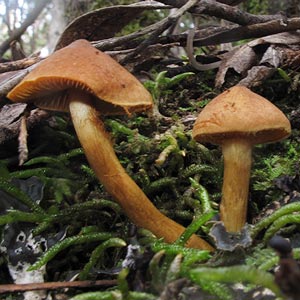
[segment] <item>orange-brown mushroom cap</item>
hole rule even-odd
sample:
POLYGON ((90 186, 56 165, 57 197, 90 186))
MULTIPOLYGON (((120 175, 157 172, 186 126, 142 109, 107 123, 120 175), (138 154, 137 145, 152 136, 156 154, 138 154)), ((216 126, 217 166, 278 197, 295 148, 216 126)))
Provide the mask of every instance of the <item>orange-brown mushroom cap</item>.
POLYGON ((68 46, 57 51, 43 61, 34 69, 7 95, 10 100, 17 102, 33 102, 39 107, 51 110, 68 111, 68 89, 79 89, 90 93, 93 97, 93 105, 104 115, 131 113, 148 109, 152 107, 152 99, 150 94, 135 77, 108 55, 96 49, 87 40, 77 40, 68 46))
POLYGON ((192 134, 195 140, 199 142, 209 142, 215 144, 222 144, 222 140, 245 137, 251 144, 256 144, 274 142, 283 139, 289 135, 291 131, 291 127, 289 121, 283 113, 278 108, 265 98, 254 93, 247 88, 242 86, 236 86, 224 92, 209 102, 199 115, 195 123, 192 134))

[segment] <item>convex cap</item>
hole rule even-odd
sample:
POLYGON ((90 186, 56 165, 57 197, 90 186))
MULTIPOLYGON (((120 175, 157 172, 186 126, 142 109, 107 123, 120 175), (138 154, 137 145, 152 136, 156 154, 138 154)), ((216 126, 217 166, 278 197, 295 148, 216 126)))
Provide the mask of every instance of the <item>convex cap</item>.
POLYGON ((24 78, 22 82, 18 85, 8 94, 8 98, 16 102, 32 102, 39 107, 51 110, 69 111, 68 100, 68 89, 79 89, 87 92, 93 95, 93 105, 101 114, 106 115, 132 113, 149 109, 152 107, 152 99, 150 94, 135 77, 108 55, 96 49, 87 40, 77 40, 68 46, 57 51, 43 61, 24 78))
POLYGON ((200 113, 195 123, 193 130, 193 138, 199 142, 209 142, 215 144, 222 144, 223 140, 235 138, 245 138, 252 144, 256 144, 274 142, 285 138, 291 133, 291 127, 289 121, 283 113, 278 108, 265 98, 254 93, 247 88, 242 86, 235 86, 224 92, 212 100, 200 113))

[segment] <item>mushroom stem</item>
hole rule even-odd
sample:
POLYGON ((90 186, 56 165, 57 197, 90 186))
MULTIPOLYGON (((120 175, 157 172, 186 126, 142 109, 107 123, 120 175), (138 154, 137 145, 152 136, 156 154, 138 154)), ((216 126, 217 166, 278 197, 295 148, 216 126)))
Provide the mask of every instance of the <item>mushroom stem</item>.
MULTIPOLYGON (((184 232, 184 227, 175 222, 164 215, 156 208, 139 187, 126 172, 120 163, 114 151, 109 135, 105 130, 103 122, 99 118, 97 112, 90 103, 90 96, 86 93, 75 90, 69 92, 70 103, 69 108, 75 129, 80 142, 84 150, 89 163, 95 172, 98 178, 105 188, 121 206, 125 213, 137 226, 145 228, 149 230, 158 237, 163 238, 167 242, 173 242, 184 232)), ((213 250, 212 246, 198 236, 194 235, 187 243, 187 246, 200 249, 213 250)))
POLYGON ((228 139, 222 145, 222 149, 224 160, 224 172, 222 192, 222 198, 220 206, 221 218, 227 231, 230 232, 240 232, 246 221, 247 208, 249 185, 251 165, 252 147, 251 143, 243 139, 228 139))

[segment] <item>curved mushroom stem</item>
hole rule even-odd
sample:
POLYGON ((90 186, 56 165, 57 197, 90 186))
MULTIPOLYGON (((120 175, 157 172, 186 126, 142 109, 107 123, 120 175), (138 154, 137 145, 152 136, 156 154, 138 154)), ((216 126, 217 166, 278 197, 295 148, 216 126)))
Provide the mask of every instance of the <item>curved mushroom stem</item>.
MULTIPOLYGON (((74 90, 69 93, 70 101, 70 111, 75 129, 78 137, 82 145, 89 163, 95 172, 98 178, 105 188, 115 199, 121 206, 126 214, 137 226, 145 228, 149 230, 158 237, 162 237, 167 242, 173 242, 184 232, 184 227, 178 224, 161 213, 152 203, 138 186, 126 172, 120 163, 115 153, 109 136, 105 130, 104 125, 98 116, 97 112, 90 103, 90 95, 74 90)), ((212 246, 200 238, 195 235, 186 243, 189 247, 209 250, 213 250, 212 246)))
POLYGON ((252 145, 248 141, 240 139, 231 139, 225 141, 222 145, 222 149, 224 160, 224 174, 222 192, 222 198, 220 207, 221 217, 225 227, 228 232, 240 232, 246 221, 249 185, 250 173, 251 167, 252 145))

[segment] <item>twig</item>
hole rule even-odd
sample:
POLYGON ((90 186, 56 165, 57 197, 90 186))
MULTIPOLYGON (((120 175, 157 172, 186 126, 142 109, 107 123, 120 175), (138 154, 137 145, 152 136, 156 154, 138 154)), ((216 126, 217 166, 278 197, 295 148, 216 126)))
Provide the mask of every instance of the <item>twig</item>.
MULTIPOLYGON (((260 23, 274 22, 281 23, 289 23, 289 20, 284 20, 283 16, 279 14, 275 15, 255 15, 244 12, 238 8, 214 1, 210 0, 203 0, 199 1, 188 9, 190 13, 205 14, 224 19, 243 26, 250 25, 257 25, 260 23)), ((160 37, 159 32, 165 27, 163 27, 168 18, 166 18, 141 30, 122 37, 116 37, 100 41, 93 43, 95 47, 103 51, 114 49, 120 46, 133 48, 138 46, 139 42, 135 40, 150 33, 157 40, 154 42, 163 44, 167 43, 180 42, 182 46, 186 44, 187 35, 183 34, 175 36, 160 37)), ((246 38, 251 38, 254 28, 244 29, 235 25, 231 25, 227 31, 226 28, 217 28, 213 29, 220 35, 213 35, 216 33, 210 33, 211 28, 201 31, 201 37, 206 37, 201 39, 201 45, 219 44, 225 42, 235 41, 246 38), (235 29, 237 32, 245 30, 249 32, 247 37, 240 34, 238 38, 234 35, 236 34, 235 29), (231 36, 230 40, 223 41, 223 35, 231 36), (232 33, 229 31, 233 29, 232 33)), ((166 4, 170 4, 174 7, 181 7, 182 3, 187 3, 186 0, 159 1, 166 4)), ((265 31, 262 36, 285 31, 286 27, 282 27, 275 32, 269 32, 265 31)), ((146 43, 139 46, 142 49, 148 44, 152 42, 150 38, 145 41, 146 43)), ((200 45, 199 40, 195 45, 200 45)), ((130 53, 132 57, 136 54, 130 53)), ((258 37, 256 34, 252 37, 258 37)), ((198 34, 196 33, 196 39, 198 34)))
MULTIPOLYGON (((240 25, 248 25, 252 24, 261 23, 282 18, 282 15, 279 14, 275 15, 256 15, 248 13, 243 11, 237 7, 232 7, 234 0, 225 0, 218 2, 214 0, 201 0, 193 7, 190 10, 191 13, 200 14, 204 14, 220 18, 240 25)), ((185 0, 175 0, 177 1, 169 0, 159 0, 159 2, 176 7, 180 7, 188 1, 185 0)))
POLYGON ((27 123, 26 125, 28 114, 30 114, 26 111, 21 117, 21 121, 19 131, 18 141, 19 143, 18 147, 19 157, 19 166, 22 166, 24 162, 28 159, 28 150, 27 135, 28 137, 27 123))
MULTIPOLYGON (((244 26, 233 25, 225 27, 220 27, 208 28, 196 31, 193 46, 204 46, 237 41, 244 39, 255 38, 261 37, 283 32, 294 31, 300 28, 300 18, 294 18, 286 19, 282 16, 257 16, 246 13, 236 8, 211 0, 191 0, 187 2, 183 0, 186 4, 186 6, 179 8, 175 13, 164 19, 143 29, 126 36, 112 38, 92 43, 95 47, 103 51, 113 50, 118 51, 130 49, 129 53, 120 62, 124 64, 134 57, 143 52, 149 45, 158 44, 163 45, 175 43, 180 43, 181 46, 185 46, 187 41, 187 34, 159 36, 161 33, 176 20, 181 15, 188 10, 191 12, 206 12, 217 15, 217 11, 220 10, 219 14, 223 19, 234 20, 238 23, 250 23, 250 25, 244 26), (150 33, 150 37, 140 44, 139 38, 150 33), (260 22, 253 24, 254 21, 260 22), (271 19, 271 21, 265 21, 271 19)), ((15 75, 0 86, 0 96, 6 95, 36 64, 15 75)), ((174 1, 173 6, 183 1, 174 1)), ((169 1, 159 1, 165 3, 169 1)))
MULTIPOLYGON (((203 29, 195 31, 194 46, 202 46, 217 45, 222 43, 226 43, 233 42, 245 39, 256 38, 263 37, 275 34, 286 32, 290 32, 295 31, 300 29, 300 18, 292 18, 285 20, 275 20, 263 23, 255 24, 247 26, 240 26, 234 25, 223 27, 216 27, 203 29)), ((185 46, 187 39, 187 33, 183 33, 183 34, 171 36, 162 36, 157 39, 157 43, 163 44, 172 43, 180 43, 181 46, 185 46)))
POLYGON ((0 73, 4 73, 6 72, 13 71, 17 70, 24 69, 32 65, 41 60, 41 59, 39 56, 39 54, 37 54, 30 56, 30 57, 15 61, 8 62, 4 63, 0 63, 0 73))
POLYGON ((96 47, 98 49, 102 51, 107 51, 128 43, 129 42, 134 40, 147 34, 149 34, 153 32, 158 28, 159 28, 162 22, 163 21, 160 21, 156 23, 148 26, 143 29, 125 36, 111 38, 94 42, 92 42, 92 45, 96 47))
POLYGON ((25 69, 17 71, 17 72, 7 79, 7 80, 0 84, 0 97, 2 96, 6 96, 6 94, 16 86, 28 73, 38 65, 38 63, 36 63, 25 69))
MULTIPOLYGON (((286 32, 295 31, 300 29, 300 18, 298 17, 296 18, 292 18, 285 20, 275 20, 263 23, 256 24, 245 26, 232 26, 232 28, 220 33, 204 38, 197 39, 197 31, 196 34, 196 41, 194 41, 194 45, 199 46, 213 45, 216 44, 232 42, 242 40, 242 39, 257 38, 279 33, 286 32)), ((203 36, 201 33, 201 37, 203 36)), ((171 41, 167 41, 170 43, 171 41)))
POLYGON ((139 53, 141 52, 150 45, 152 44, 152 42, 157 40, 157 37, 169 27, 177 21, 179 17, 180 17, 187 11, 196 4, 199 0, 189 0, 188 2, 176 11, 168 16, 168 17, 159 22, 160 26, 155 30, 151 33, 150 37, 144 41, 138 46, 136 48, 133 52, 125 57, 121 62, 119 63, 124 64, 129 61, 139 53))
POLYGON ((226 20, 240 25, 247 25, 267 22, 268 21, 282 19, 283 15, 282 14, 270 15, 256 15, 243 11, 237 7, 233 7, 225 4, 216 2, 212 0, 202 0, 201 3, 194 7, 191 11, 193 13, 200 13, 226 20))
POLYGON ((86 288, 100 286, 113 286, 117 284, 117 280, 97 280, 95 281, 88 280, 84 281, 61 282, 51 282, 20 284, 8 284, 0 285, 0 294, 7 293, 12 293, 28 291, 39 290, 54 290, 64 288, 86 288))
MULTIPOLYGON (((161 25, 161 21, 146 27, 143 29, 125 36, 110 38, 98 41, 92 42, 93 46, 102 51, 107 51, 112 50, 116 51, 116 48, 120 48, 117 50, 126 50, 128 49, 133 50, 139 43, 139 41, 135 41, 139 38, 154 31, 161 25)), ((180 43, 180 46, 185 46, 187 39, 187 34, 183 32, 183 34, 162 36, 157 38, 157 43, 165 45, 165 44, 180 43)), ((205 29, 206 30, 201 30, 201 36, 206 37, 218 33, 227 31, 227 27, 214 27, 213 29, 209 28, 205 29)), ((233 26, 228 28, 233 28, 233 26)))
POLYGON ((245 0, 219 0, 217 1, 228 5, 237 5, 241 3, 247 1, 245 0))

